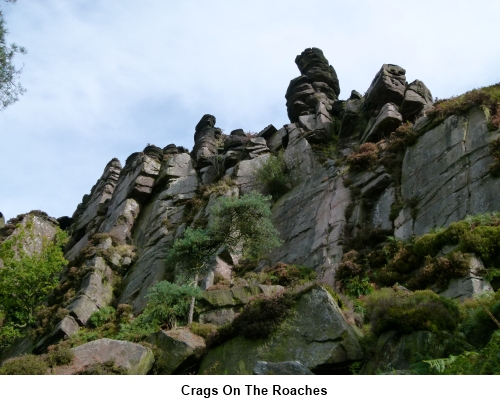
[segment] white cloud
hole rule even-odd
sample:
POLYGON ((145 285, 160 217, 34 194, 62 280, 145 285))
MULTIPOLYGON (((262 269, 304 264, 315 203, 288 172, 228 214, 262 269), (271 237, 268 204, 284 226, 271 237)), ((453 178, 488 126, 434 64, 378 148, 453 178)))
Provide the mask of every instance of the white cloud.
POLYGON ((28 48, 28 54, 17 59, 25 64, 21 80, 29 92, 0 115, 1 159, 0 210, 8 217, 33 209, 42 209, 55 216, 71 215, 83 194, 88 192, 109 160, 116 155, 123 162, 128 155, 143 148, 148 142, 163 146, 171 142, 191 148, 194 127, 203 114, 212 112, 217 118, 217 125, 228 131, 240 127, 257 132, 269 123, 279 126, 287 122, 284 94, 290 80, 299 74, 293 60, 304 48, 314 46, 321 48, 338 73, 343 98, 347 98, 353 88, 364 93, 382 63, 395 63, 405 67, 409 81, 419 78, 427 84, 435 97, 447 97, 480 86, 500 81, 498 70, 500 62, 495 29, 500 11, 500 3, 482 0, 469 1, 308 1, 243 1, 79 0, 23 0, 14 5, 2 4, 10 33, 9 39, 28 48))

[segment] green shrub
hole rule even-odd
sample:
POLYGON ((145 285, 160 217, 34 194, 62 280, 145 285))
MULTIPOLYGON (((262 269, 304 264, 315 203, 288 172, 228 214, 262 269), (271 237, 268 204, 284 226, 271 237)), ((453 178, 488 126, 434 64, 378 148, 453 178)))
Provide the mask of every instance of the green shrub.
POLYGON ((269 156, 268 160, 255 170, 254 175, 258 183, 264 187, 266 193, 272 196, 273 200, 277 201, 278 199, 288 191, 288 183, 290 183, 290 178, 288 173, 283 150, 280 150, 277 154, 269 156))
POLYGON ((481 350, 477 352, 465 352, 457 356, 451 356, 444 359, 424 360, 425 363, 429 364, 431 371, 435 371, 437 374, 452 375, 500 375, 500 331, 495 331, 487 345, 481 350))
POLYGON ((460 325, 459 329, 464 335, 468 343, 479 349, 485 346, 498 326, 491 316, 495 317, 497 321, 500 321, 500 290, 493 294, 486 294, 480 297, 476 297, 472 299, 465 300, 460 306, 463 320, 460 325))
POLYGON ((290 265, 279 262, 274 267, 263 272, 266 277, 269 284, 275 284, 285 286, 294 286, 306 283, 315 280, 317 277, 315 270, 306 266, 296 265, 290 265))
POLYGON ((346 280, 343 285, 343 289, 344 293, 351 297, 356 298, 367 295, 373 292, 374 289, 368 277, 361 278, 360 276, 355 276, 346 280))
POLYGON ((193 322, 190 326, 190 330, 191 332, 204 338, 207 338, 217 330, 216 326, 215 326, 211 324, 202 324, 195 322, 193 322))
POLYGON ((412 289, 421 289, 431 285, 436 284, 441 288, 445 288, 451 279, 464 277, 468 274, 470 267, 470 255, 459 252, 452 252, 444 257, 440 257, 435 259, 427 256, 425 265, 417 271, 415 275, 408 280, 408 287, 412 289))
POLYGON ((5 347, 11 344, 15 338, 21 335, 22 328, 26 326, 35 326, 35 313, 43 307, 43 303, 59 282, 58 275, 67 263, 63 255, 62 249, 67 239, 66 235, 62 230, 57 230, 54 243, 46 238, 42 238, 40 251, 36 249, 37 240, 33 231, 34 226, 32 216, 23 227, 21 223, 16 225, 17 233, 0 245, 0 258, 3 262, 3 267, 0 268, 0 310, 4 317, 3 326, 0 330, 0 345, 5 347))
POLYGON ((282 293, 277 293, 270 296, 262 295, 252 298, 250 302, 246 304, 241 313, 233 322, 233 327, 243 336, 249 339, 259 339, 264 338, 273 333, 288 314, 293 303, 293 299, 289 295, 282 293))
POLYGON ((103 325, 109 322, 113 322, 115 320, 115 316, 116 310, 112 307, 104 307, 95 312, 90 316, 89 320, 91 324, 92 325, 96 327, 102 326, 103 325))
POLYGON ((447 331, 453 332, 457 328, 459 320, 459 310, 455 301, 441 297, 429 290, 412 292, 399 289, 384 288, 365 297, 366 304, 365 309, 373 334, 379 336, 386 331, 393 330, 403 333, 410 333, 414 331, 423 330, 432 332, 447 331))
POLYGON ((71 363, 74 357, 74 352, 70 349, 70 345, 69 341, 65 341, 55 346, 49 346, 48 350, 48 354, 46 356, 47 362, 50 367, 53 367, 62 365, 66 365, 71 363))
POLYGON ((28 354, 9 360, 0 368, 0 375, 42 375, 46 374, 49 367, 49 364, 40 356, 29 354, 28 354))
POLYGON ((179 285, 171 283, 167 281, 161 281, 148 289, 148 302, 141 316, 149 323, 170 328, 175 325, 179 321, 183 321, 187 314, 192 297, 199 298, 201 294, 201 290, 197 287, 186 285, 179 285))
POLYGON ((277 330, 279 326, 290 312, 291 307, 294 301, 291 295, 280 292, 269 296, 262 295, 254 297, 245 305, 242 311, 234 320, 231 324, 220 327, 214 332, 209 335, 207 339, 207 347, 213 347, 219 345, 236 336, 241 335, 249 339, 262 339, 267 337, 277 330))

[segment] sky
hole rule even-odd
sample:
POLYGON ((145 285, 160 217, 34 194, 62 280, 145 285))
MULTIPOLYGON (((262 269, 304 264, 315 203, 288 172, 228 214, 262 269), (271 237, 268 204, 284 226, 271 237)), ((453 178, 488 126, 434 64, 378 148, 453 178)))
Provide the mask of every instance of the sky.
POLYGON ((500 2, 489 0, 462 1, 432 0, 378 1, 211 0, 18 0, 15 4, 0 2, 9 33, 6 40, 27 48, 27 54, 15 56, 16 66, 23 68, 20 80, 27 91, 17 102, 0 113, 0 210, 7 219, 34 209, 42 210, 55 217, 70 216, 101 175, 107 163, 115 156, 123 163, 130 154, 143 150, 148 143, 161 147, 173 143, 192 149, 195 126, 204 114, 214 114, 218 126, 227 133, 236 128, 257 132, 272 123, 277 129, 288 123, 284 95, 290 80, 300 74, 293 60, 307 47, 319 47, 336 71, 340 82, 340 99, 347 99, 353 89, 364 93, 383 63, 393 63, 405 68, 408 83, 418 78, 427 85, 434 97, 447 98, 475 88, 500 82, 500 53, 498 47, 498 21, 500 2))

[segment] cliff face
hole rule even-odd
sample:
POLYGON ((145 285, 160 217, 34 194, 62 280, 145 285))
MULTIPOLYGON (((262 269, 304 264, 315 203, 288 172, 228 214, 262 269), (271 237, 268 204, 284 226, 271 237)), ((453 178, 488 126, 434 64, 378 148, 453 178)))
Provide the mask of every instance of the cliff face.
MULTIPOLYGON (((311 47, 295 58, 301 75, 291 81, 285 96, 290 123, 277 130, 272 124, 256 135, 249 135, 238 129, 225 136, 216 126, 216 118, 206 114, 195 127, 193 152, 171 144, 162 149, 151 145, 128 158, 123 167, 115 158, 111 160, 89 195, 85 195, 73 215, 69 232, 71 239, 66 249, 68 268, 86 268, 86 275, 77 287, 73 299, 57 304, 69 310, 66 318, 40 342, 35 350, 43 351, 49 344, 87 324, 92 313, 111 304, 130 304, 136 314, 146 307, 148 289, 159 281, 172 278, 165 261, 170 248, 187 227, 202 226, 209 221, 210 208, 219 195, 244 195, 252 191, 266 192, 265 185, 256 179, 256 172, 273 154, 282 153, 288 180, 284 194, 273 202, 272 219, 284 243, 259 264, 274 265, 279 262, 311 267, 327 285, 335 286, 337 269, 344 256, 347 241, 372 231, 404 239, 424 234, 435 228, 447 226, 470 215, 500 210, 500 201, 497 197, 500 179, 491 176, 489 168, 494 162, 489 143, 500 136, 500 130, 491 128, 487 109, 476 107, 459 116, 451 115, 440 122, 425 115, 432 107, 432 94, 420 80, 407 84, 404 69, 395 65, 383 65, 364 95, 353 90, 348 100, 338 100, 340 89, 336 73, 319 49, 311 47), (394 132, 404 126, 409 121, 414 140, 395 150, 394 132)), ((300 334, 291 339, 288 348, 271 341, 283 355, 259 354, 259 361, 280 361, 297 360, 291 346, 305 345, 307 355, 299 360, 308 368, 319 370, 326 365, 343 364, 363 358, 353 330, 325 290, 312 291, 297 312, 301 313, 316 300, 325 304, 343 332, 324 339, 338 342, 318 350, 316 337, 302 341, 300 334)), ((200 320, 227 316, 234 318, 234 309, 248 301, 249 296, 267 291, 264 287, 244 286, 226 293, 207 291, 198 316, 200 320)), ((202 284, 205 289, 214 284, 214 276, 232 280, 232 269, 239 259, 223 251, 214 260, 211 271, 202 284)), ((250 345, 240 351, 238 341, 233 341, 227 364, 238 364, 240 354, 246 359, 259 349, 250 345)), ((207 370, 220 359, 213 351, 202 366, 207 370)), ((252 372, 253 361, 245 363, 244 372, 252 372)), ((326 321, 318 314, 319 324, 326 321)))

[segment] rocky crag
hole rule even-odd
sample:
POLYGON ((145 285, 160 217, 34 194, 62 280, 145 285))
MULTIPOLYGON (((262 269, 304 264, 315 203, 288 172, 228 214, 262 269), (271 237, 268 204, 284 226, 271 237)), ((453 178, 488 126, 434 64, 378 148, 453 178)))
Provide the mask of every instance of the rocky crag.
MULTIPOLYGON (((174 275, 165 262, 170 249, 186 228, 207 226, 215 200, 221 196, 242 196, 255 191, 270 195, 269 187, 255 174, 273 158, 279 155, 286 184, 280 195, 273 195, 272 219, 284 243, 255 264, 242 263, 255 274, 280 264, 307 266, 315 271, 317 280, 304 286, 291 306, 293 311, 270 337, 253 340, 240 335, 208 348, 204 339, 186 328, 159 331, 148 338, 150 348, 104 338, 74 348, 77 366, 58 369, 60 373, 75 373, 89 363, 85 353, 102 351, 104 363, 108 346, 117 345, 115 361, 133 373, 148 373, 155 362, 157 372, 169 374, 195 371, 202 374, 235 373, 280 374, 347 373, 354 362, 364 362, 364 372, 407 370, 418 352, 431 353, 429 358, 443 357, 452 352, 430 331, 384 334, 371 355, 360 343, 363 323, 345 295, 355 275, 369 277, 370 286, 392 285, 392 279, 379 281, 374 271, 365 271, 353 257, 370 258, 381 252, 389 236, 406 242, 474 215, 500 211, 499 180, 491 171, 497 160, 492 146, 500 133, 490 118, 497 112, 478 103, 457 114, 443 112, 434 105, 431 93, 420 79, 407 84, 405 68, 384 63, 364 95, 354 89, 348 100, 339 100, 340 86, 335 70, 317 47, 304 50, 295 60, 301 75, 291 81, 285 96, 289 123, 278 129, 271 124, 255 135, 236 128, 228 136, 216 127, 216 117, 206 114, 195 127, 193 151, 171 144, 163 148, 150 145, 128 157, 124 165, 112 158, 88 195, 84 196, 72 217, 58 219, 71 236, 64 253, 69 265, 60 277, 62 283, 48 301, 53 313, 64 314, 34 338, 32 334, 3 352, 3 359, 28 352, 39 354, 83 328, 91 328, 90 316, 103 308, 129 305, 136 316, 146 308, 148 289, 162 280, 174 280, 174 275), (151 348, 161 351, 154 361, 151 348), (432 348, 436 339, 441 350, 432 348), (345 271, 352 262, 352 274, 345 271)), ((223 326, 231 323, 254 296, 278 294, 284 286, 242 279, 236 272, 242 267, 241 259, 225 250, 212 259, 211 268, 201 284, 205 291, 196 308, 195 319, 201 325, 223 326)), ((463 298, 494 289, 484 277, 485 265, 478 256, 467 255, 467 273, 453 275, 438 286, 431 280, 425 286, 446 297, 463 298)), ((21 219, 9 223, 1 230, 4 240, 8 239, 21 219)), ((452 242, 433 256, 442 256, 453 250, 452 242)), ((47 226, 54 226, 55 221, 34 213, 47 226)), ((415 264, 412 275, 422 270, 423 262, 415 264)), ((403 284, 410 279, 405 275, 393 280, 403 284)), ((383 262, 384 272, 392 262, 383 262)), ((354 299, 365 293, 350 294, 354 299)))

